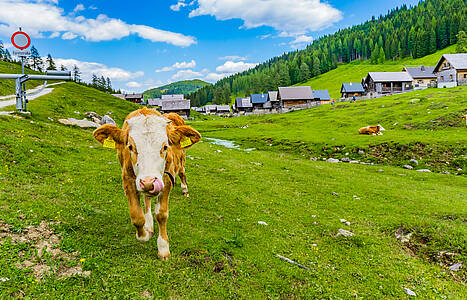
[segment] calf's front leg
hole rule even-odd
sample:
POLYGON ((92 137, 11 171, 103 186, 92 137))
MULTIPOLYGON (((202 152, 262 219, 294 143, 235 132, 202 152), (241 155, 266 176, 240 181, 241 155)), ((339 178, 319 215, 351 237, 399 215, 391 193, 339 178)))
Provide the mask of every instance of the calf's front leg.
POLYGON ((145 230, 144 226, 146 222, 144 214, 139 201, 139 193, 136 189, 135 181, 128 181, 130 182, 124 183, 124 187, 125 193, 129 201, 129 210, 130 218, 132 223, 136 228, 136 238, 140 241, 148 241, 151 237, 149 232, 145 230))

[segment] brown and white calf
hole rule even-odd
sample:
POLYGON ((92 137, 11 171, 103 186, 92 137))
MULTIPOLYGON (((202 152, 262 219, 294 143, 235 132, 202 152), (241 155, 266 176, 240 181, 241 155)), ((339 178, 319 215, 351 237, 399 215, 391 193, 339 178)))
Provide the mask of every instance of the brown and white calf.
POLYGON ((466 123, 466 127, 467 125, 467 114, 465 115, 463 115, 462 118, 466 123))
POLYGON ((375 126, 369 126, 360 128, 359 130, 359 134, 374 135, 383 135, 381 132, 386 130, 379 124, 375 126))
POLYGON ((175 113, 163 115, 154 110, 143 108, 128 114, 121 130, 113 125, 104 125, 94 131, 94 138, 105 145, 115 146, 122 169, 123 188, 129 201, 129 211, 132 224, 136 227, 136 238, 141 241, 148 241, 152 236, 154 231, 153 227, 154 223, 151 210, 151 201, 154 197, 158 197, 158 201, 155 205, 155 215, 159 228, 159 233, 157 241, 159 259, 169 259, 170 253, 166 225, 168 217, 168 203, 169 195, 175 183, 176 174, 180 176, 182 192, 188 197, 188 190, 185 173, 185 150, 201 140, 201 135, 190 126, 186 126, 182 118, 175 113), (140 203, 140 197, 142 193, 145 205, 144 213, 140 203))

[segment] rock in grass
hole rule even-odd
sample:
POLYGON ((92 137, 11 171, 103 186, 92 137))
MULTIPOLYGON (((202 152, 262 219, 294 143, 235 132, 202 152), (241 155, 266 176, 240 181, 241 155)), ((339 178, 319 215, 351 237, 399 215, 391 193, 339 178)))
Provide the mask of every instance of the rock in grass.
POLYGON ((414 159, 412 159, 409 161, 411 164, 418 165, 418 161, 414 159))
POLYGON ((404 165, 403 168, 406 169, 412 170, 414 168, 410 165, 404 165))
POLYGON ((451 173, 448 171, 441 171, 440 174, 444 174, 448 175, 451 173))
POLYGON ((431 173, 431 170, 427 169, 419 169, 415 171, 422 172, 431 173))
POLYGON ((336 196, 340 195, 336 192, 333 192, 332 195, 336 196))
POLYGON ((341 159, 341 162, 349 163, 351 161, 350 158, 346 157, 345 157, 341 159))
POLYGON ((417 296, 416 293, 408 288, 404 288, 405 293, 410 296, 417 296))
POLYGON ((116 125, 116 123, 110 116, 106 115, 100 120, 100 125, 107 125, 105 124, 112 125, 116 125))
POLYGON ((359 150, 358 153, 359 155, 363 155, 365 152, 363 150, 359 150))
POLYGON ((353 164, 358 164, 361 162, 357 160, 352 160, 348 163, 353 164))
POLYGON ((342 229, 339 229, 336 235, 336 237, 341 236, 350 237, 354 235, 352 232, 342 229))
POLYGON ((326 160, 327 162, 334 163, 339 163, 340 161, 338 159, 330 158, 326 160))
POLYGON ((266 222, 262 221, 258 221, 258 223, 259 225, 263 225, 268 226, 268 224, 266 222))
POLYGON ((400 240, 402 242, 400 243, 405 243, 409 242, 411 237, 412 233, 408 232, 405 232, 402 227, 400 227, 396 230, 395 235, 396 239, 400 240))
POLYGON ((454 271, 458 271, 462 268, 462 264, 463 263, 459 262, 455 264, 450 266, 449 269, 449 270, 454 271))

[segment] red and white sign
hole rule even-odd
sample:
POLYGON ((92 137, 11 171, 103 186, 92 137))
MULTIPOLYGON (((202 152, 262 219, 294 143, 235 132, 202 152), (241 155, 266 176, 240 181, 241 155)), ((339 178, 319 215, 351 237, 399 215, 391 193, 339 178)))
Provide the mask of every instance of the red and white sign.
POLYGON ((30 38, 26 33, 21 31, 17 31, 12 35, 11 40, 13 46, 21 50, 23 50, 29 47, 31 43, 31 39, 30 38))

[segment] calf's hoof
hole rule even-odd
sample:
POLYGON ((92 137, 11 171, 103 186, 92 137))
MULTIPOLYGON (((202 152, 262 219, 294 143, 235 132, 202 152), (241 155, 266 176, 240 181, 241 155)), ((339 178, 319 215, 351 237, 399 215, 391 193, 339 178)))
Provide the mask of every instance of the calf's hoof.
POLYGON ((164 255, 159 252, 158 254, 158 258, 161 260, 168 260, 170 256, 170 252, 167 252, 169 253, 164 255))
POLYGON ((159 259, 164 260, 168 260, 170 256, 170 253, 169 246, 168 242, 159 236, 157 240, 158 251, 158 255, 159 259))
POLYGON ((136 234, 136 238, 138 241, 145 242, 149 241, 150 237, 151 239, 152 233, 147 231, 144 228, 143 231, 144 235, 139 235, 137 231, 136 234))
POLYGON ((188 198, 189 197, 189 193, 187 192, 186 192, 182 194, 184 195, 184 196, 188 198))

